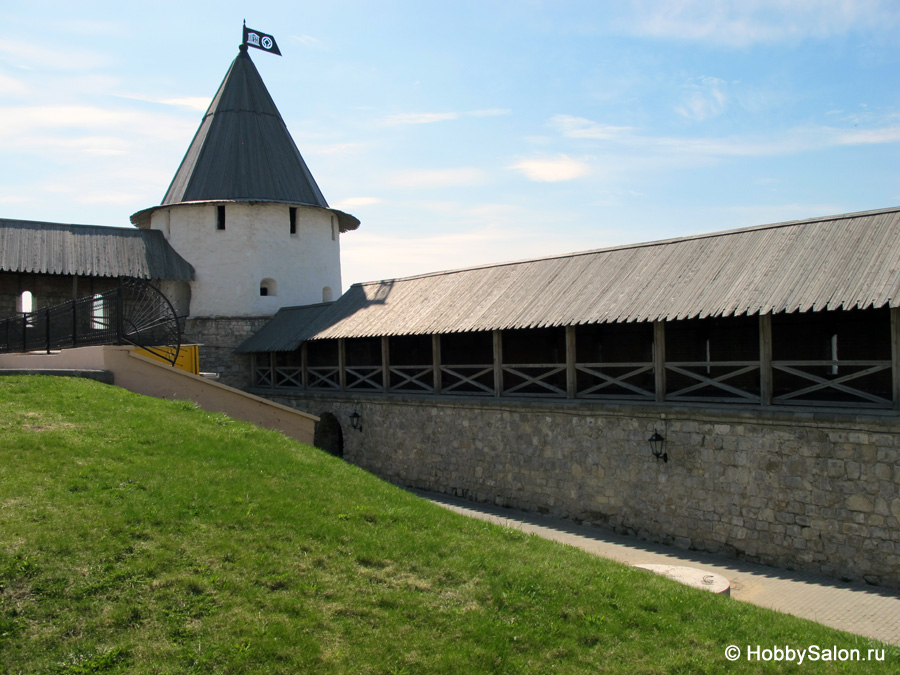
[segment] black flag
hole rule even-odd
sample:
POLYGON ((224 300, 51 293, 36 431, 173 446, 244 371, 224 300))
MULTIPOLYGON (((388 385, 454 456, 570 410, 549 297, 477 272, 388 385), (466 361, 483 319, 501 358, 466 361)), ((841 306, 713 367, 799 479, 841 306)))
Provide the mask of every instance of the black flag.
POLYGON ((243 44, 271 53, 281 56, 281 53, 273 36, 247 28, 246 24, 244 24, 243 31, 243 44))

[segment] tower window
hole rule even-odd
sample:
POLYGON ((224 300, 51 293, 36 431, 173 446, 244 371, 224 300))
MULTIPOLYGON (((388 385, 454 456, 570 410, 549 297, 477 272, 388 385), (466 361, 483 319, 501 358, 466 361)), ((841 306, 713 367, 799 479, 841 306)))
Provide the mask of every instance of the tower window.
POLYGON ((226 217, 225 212, 225 205, 217 205, 217 230, 225 230, 226 217))
POLYGON ((270 278, 266 278, 261 281, 259 289, 259 295, 262 297, 269 296, 273 296, 277 295, 277 285, 275 281, 270 278))
POLYGON ((297 235, 297 223, 296 219, 297 215, 297 207, 289 207, 289 217, 290 235, 297 235))

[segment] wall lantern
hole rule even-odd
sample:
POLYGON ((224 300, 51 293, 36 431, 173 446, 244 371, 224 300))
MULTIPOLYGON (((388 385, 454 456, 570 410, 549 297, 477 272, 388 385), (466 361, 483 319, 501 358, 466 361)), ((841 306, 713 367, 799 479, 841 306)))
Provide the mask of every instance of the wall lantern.
POLYGON ((668 459, 667 454, 664 450, 665 438, 655 431, 653 435, 648 440, 652 453, 657 460, 661 459, 667 463, 668 459))
POLYGON ((362 430, 361 416, 358 411, 354 411, 350 416, 350 419, 352 428, 361 432, 362 430))

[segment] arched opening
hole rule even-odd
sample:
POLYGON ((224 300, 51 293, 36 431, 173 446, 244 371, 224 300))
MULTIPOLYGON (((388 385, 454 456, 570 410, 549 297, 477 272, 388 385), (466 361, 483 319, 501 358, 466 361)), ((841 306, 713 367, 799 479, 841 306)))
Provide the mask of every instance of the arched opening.
POLYGON ((343 457, 343 437, 341 425, 334 413, 324 412, 320 416, 319 421, 315 424, 314 437, 314 446, 337 457, 343 457))
POLYGON ((322 302, 329 302, 333 301, 333 292, 331 286, 325 286, 322 290, 322 302))
POLYGON ((25 290, 20 295, 16 302, 18 306, 17 311, 21 313, 31 313, 34 309, 34 299, 31 291, 25 290))
POLYGON ((259 291, 259 295, 263 297, 268 296, 273 296, 277 295, 277 284, 272 278, 267 278, 262 280, 260 284, 259 291))

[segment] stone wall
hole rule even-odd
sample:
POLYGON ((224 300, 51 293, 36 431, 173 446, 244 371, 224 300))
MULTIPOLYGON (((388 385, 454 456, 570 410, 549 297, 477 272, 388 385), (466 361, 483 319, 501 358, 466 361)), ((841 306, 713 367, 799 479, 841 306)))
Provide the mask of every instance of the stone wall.
POLYGON ((507 401, 311 395, 304 397, 273 397, 278 401, 316 415, 333 412, 342 423, 346 459, 392 482, 564 517, 688 549, 714 552, 779 567, 824 573, 832 577, 900 587, 900 420, 889 414, 857 415, 840 413, 630 405, 511 403, 507 401), (655 429, 666 438, 667 463, 654 459, 647 440, 655 429), (355 411, 361 414, 362 431, 352 430, 348 416, 355 411))
POLYGON ((262 317, 235 317, 188 318, 185 322, 182 340, 184 344, 200 344, 199 355, 201 372, 218 374, 220 383, 237 388, 246 388, 250 366, 250 355, 234 354, 233 350, 270 320, 270 316, 262 317))

